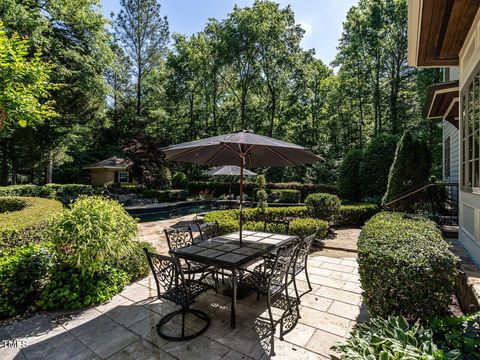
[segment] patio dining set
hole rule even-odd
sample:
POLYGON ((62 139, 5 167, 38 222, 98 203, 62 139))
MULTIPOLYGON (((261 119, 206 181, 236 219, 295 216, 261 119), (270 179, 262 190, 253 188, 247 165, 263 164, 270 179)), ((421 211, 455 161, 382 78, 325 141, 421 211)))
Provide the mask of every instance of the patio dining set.
POLYGON ((280 234, 268 231, 284 226, 282 233, 288 233, 288 221, 265 221, 264 231, 244 231, 241 239, 239 231, 222 235, 217 222, 191 225, 187 228, 177 229, 165 229, 169 250, 169 256, 156 254, 144 249, 157 286, 158 298, 175 303, 179 308, 163 317, 155 327, 159 336, 170 341, 179 341, 192 339, 204 333, 211 323, 211 319, 204 311, 192 307, 196 297, 210 289, 218 291, 220 282, 227 280, 230 284, 228 292, 231 298, 230 313, 230 325, 233 330, 236 326, 236 313, 238 289, 248 289, 257 293, 257 301, 264 295, 266 299, 271 340, 271 350, 273 354, 275 327, 280 323, 280 341, 291 328, 284 329, 284 322, 295 314, 298 320, 301 296, 312 290, 308 276, 307 266, 308 254, 315 236, 311 235, 301 239, 295 236, 280 234), (186 327, 186 314, 194 315, 203 325, 195 331, 186 327), (309 289, 300 295, 297 285, 297 276, 304 271, 309 289), (168 325, 176 316, 181 316, 181 328, 178 333, 172 334, 168 325), (274 318, 273 308, 281 309, 274 314, 282 314, 274 318), (198 232, 199 236, 193 237, 198 232))

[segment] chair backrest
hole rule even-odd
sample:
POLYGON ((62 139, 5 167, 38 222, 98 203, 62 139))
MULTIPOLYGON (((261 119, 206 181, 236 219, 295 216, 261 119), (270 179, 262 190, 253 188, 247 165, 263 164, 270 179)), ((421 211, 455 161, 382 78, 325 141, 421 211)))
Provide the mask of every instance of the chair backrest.
POLYGON ((193 237, 191 229, 187 228, 188 229, 166 229, 164 230, 167 240, 168 245, 170 250, 174 250, 175 249, 193 244, 193 237))
POLYGON ((310 249, 314 240, 315 240, 315 233, 304 238, 299 244, 297 252, 295 259, 295 263, 296 267, 304 267, 306 263, 310 249))
POLYGON ((264 223, 264 231, 269 232, 275 233, 288 234, 289 230, 289 222, 290 221, 286 220, 267 219, 264 223))
POLYGON ((144 248, 145 253, 151 270, 154 277, 157 289, 157 293, 159 300, 162 296, 162 292, 168 291, 174 287, 182 286, 186 286, 184 275, 178 258, 171 256, 160 255, 155 253, 149 252, 148 249, 144 248))
POLYGON ((215 222, 209 222, 201 224, 197 224, 200 235, 200 237, 202 241, 210 239, 217 237, 221 235, 219 225, 217 221, 213 221, 215 222))
POLYGON ((269 278, 268 288, 269 296, 272 296, 276 293, 284 288, 288 284, 289 270, 291 266, 294 256, 297 250, 299 244, 294 242, 283 246, 277 250, 277 252, 271 274, 269 278))

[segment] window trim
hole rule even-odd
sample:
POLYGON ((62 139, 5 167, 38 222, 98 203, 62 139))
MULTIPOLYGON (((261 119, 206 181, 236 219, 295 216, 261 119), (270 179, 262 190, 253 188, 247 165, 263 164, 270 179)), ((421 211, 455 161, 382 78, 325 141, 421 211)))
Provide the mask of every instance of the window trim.
POLYGON ((129 172, 127 171, 118 171, 118 183, 123 184, 130 183, 130 179, 129 172), (126 181, 121 181, 121 175, 123 175, 126 174, 126 181))
MULTIPOLYGON (((460 171, 460 179, 459 184, 462 191, 476 194, 480 194, 480 159, 476 160, 474 151, 472 159, 469 158, 470 151, 469 144, 469 137, 472 136, 472 144, 474 145, 474 140, 476 131, 480 141, 480 111, 477 109, 479 119, 475 119, 475 113, 473 117, 472 134, 469 130, 469 124, 464 122, 466 120, 470 120, 468 116, 469 112, 469 89, 472 84, 473 88, 473 101, 479 102, 479 109, 480 107, 480 92, 480 78, 480 63, 475 66, 475 67, 463 85, 460 92, 460 120, 459 124, 460 171), (472 162, 472 186, 467 185, 466 172, 469 172, 469 168, 468 164, 472 162), (475 172, 479 172, 479 182, 478 186, 474 186, 475 176, 475 172), (479 79, 479 83, 477 85, 477 91, 474 83, 477 75, 479 79), (464 159, 466 155, 467 160, 464 159)), ((480 154, 480 146, 477 150, 480 154)))

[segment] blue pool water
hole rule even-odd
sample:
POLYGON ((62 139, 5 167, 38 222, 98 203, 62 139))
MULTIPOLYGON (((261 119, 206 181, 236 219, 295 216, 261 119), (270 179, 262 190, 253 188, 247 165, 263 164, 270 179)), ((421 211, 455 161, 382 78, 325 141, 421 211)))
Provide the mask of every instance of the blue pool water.
POLYGON ((147 211, 138 213, 136 212, 131 214, 134 218, 138 218, 140 222, 150 222, 168 219, 174 218, 191 214, 201 213, 211 210, 211 205, 192 205, 190 206, 185 206, 174 208, 165 209, 161 209, 157 211, 150 209, 147 211))

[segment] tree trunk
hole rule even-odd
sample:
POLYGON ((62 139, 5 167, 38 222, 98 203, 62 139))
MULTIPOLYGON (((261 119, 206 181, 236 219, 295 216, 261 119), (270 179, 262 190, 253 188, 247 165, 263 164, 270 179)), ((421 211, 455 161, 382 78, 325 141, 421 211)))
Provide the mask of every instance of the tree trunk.
POLYGON ((8 146, 8 142, 5 138, 2 141, 2 168, 1 185, 5 186, 8 185, 8 177, 9 173, 8 164, 8 150, 7 152, 8 146))
POLYGON ((137 116, 140 116, 141 112, 141 108, 142 84, 142 70, 140 66, 138 68, 137 88, 136 90, 137 94, 136 108, 136 112, 137 116))
POLYGON ((48 156, 48 161, 46 167, 46 173, 45 180, 46 184, 49 184, 53 182, 52 180, 53 174, 53 161, 51 151, 48 156))
POLYGON ((270 119, 269 136, 272 137, 273 137, 273 132, 275 119, 276 107, 276 99, 275 90, 273 89, 271 89, 271 112, 270 119))

